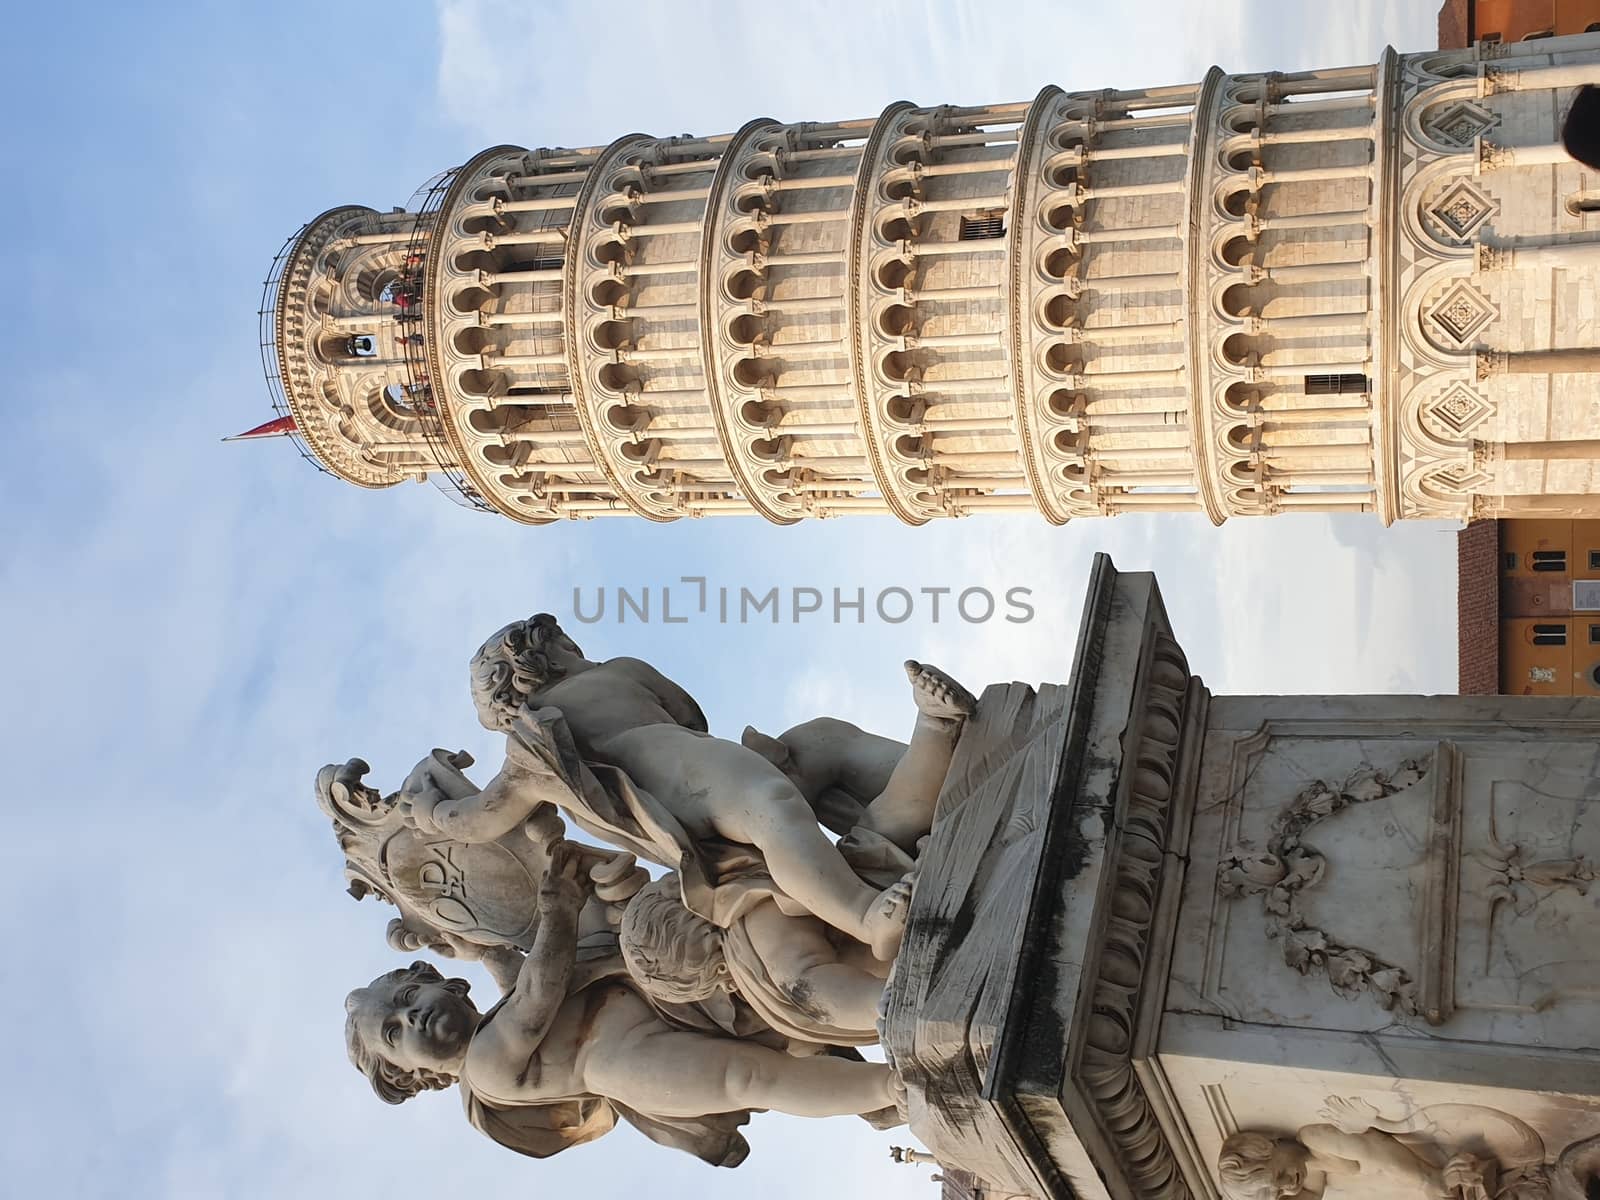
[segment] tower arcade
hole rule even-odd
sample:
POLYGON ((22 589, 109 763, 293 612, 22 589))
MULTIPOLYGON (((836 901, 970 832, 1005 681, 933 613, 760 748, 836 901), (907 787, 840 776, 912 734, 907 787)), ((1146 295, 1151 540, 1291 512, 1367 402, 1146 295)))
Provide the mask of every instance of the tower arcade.
POLYGON ((627 514, 653 519, 751 512, 776 521, 887 512, 908 523, 985 512, 1035 512, 1051 522, 1132 511, 1201 511, 1211 520, 1294 511, 1373 511, 1380 519, 1600 513, 1600 329, 1600 178, 1564 156, 1558 127, 1574 88, 1600 79, 1600 33, 1468 50, 1385 55, 1376 65, 1295 73, 1211 74, 1195 85, 1086 92, 1047 87, 1033 101, 962 107, 893 104, 876 118, 790 124, 757 118, 730 135, 664 138, 633 134, 584 150, 491 147, 425 185, 402 211, 340 206, 291 237, 268 278, 263 335, 270 382, 309 453, 335 475, 369 488, 430 476, 473 505, 526 523, 627 514))

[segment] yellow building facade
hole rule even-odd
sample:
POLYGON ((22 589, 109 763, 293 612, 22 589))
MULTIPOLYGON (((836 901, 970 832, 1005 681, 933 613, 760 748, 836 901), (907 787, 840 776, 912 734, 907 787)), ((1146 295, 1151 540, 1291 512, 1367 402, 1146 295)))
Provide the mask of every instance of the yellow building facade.
POLYGON ((1512 520, 1500 523, 1500 691, 1505 694, 1552 695, 1600 695, 1600 520, 1512 520))

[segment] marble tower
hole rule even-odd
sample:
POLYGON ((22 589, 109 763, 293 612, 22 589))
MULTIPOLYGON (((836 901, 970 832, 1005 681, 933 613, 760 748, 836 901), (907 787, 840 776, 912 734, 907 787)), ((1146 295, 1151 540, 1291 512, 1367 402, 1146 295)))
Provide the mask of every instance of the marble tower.
POLYGON ((1048 87, 1029 102, 923 108, 896 102, 876 118, 791 124, 757 118, 730 135, 658 138, 634 133, 586 150, 493 146, 426 184, 404 209, 332 208, 290 237, 267 279, 261 342, 274 401, 310 457, 339 478, 370 488, 430 477, 469 505, 533 525, 568 517, 757 514, 777 523, 856 513, 891 514, 908 523, 988 512, 1029 512, 1051 522, 1134 511, 1202 512, 1212 521, 1296 511, 1371 511, 1380 519, 1600 513, 1600 450, 1594 394, 1600 354, 1592 297, 1600 293, 1600 179, 1563 154, 1558 127, 1574 88, 1600 79, 1600 33, 1465 50, 1386 55, 1375 65, 1292 73, 1210 74, 1192 85, 1084 92, 1048 87))

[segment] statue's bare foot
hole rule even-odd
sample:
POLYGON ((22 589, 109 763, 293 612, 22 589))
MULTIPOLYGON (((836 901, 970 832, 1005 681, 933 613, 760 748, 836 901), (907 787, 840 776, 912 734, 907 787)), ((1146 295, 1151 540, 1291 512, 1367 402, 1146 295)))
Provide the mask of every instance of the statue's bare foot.
POLYGON ((881 961, 892 961, 898 952, 904 935, 911 900, 913 880, 908 874, 884 891, 867 914, 865 922, 868 943, 875 957, 881 961))
POLYGON ((889 1092, 901 1124, 909 1123, 909 1109, 907 1089, 905 1082, 899 1073, 891 1067, 889 1083, 889 1092))
POLYGON ((791 768, 791 754, 788 746, 778 738, 774 738, 759 731, 752 726, 747 725, 741 736, 742 745, 755 751, 774 765, 788 772, 791 768))
POLYGON ((938 668, 907 659, 904 666, 913 689, 913 697, 919 712, 932 718, 959 721, 971 716, 976 711, 977 701, 963 686, 938 668))

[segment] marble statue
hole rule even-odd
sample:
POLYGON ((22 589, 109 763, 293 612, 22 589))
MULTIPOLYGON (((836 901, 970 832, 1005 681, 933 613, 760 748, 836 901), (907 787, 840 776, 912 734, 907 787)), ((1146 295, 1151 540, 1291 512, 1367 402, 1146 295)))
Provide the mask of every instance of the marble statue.
POLYGON ((684 906, 677 878, 670 875, 643 887, 627 905, 619 932, 621 952, 637 985, 650 997, 666 1003, 694 1003, 706 1010, 731 1034, 744 1008, 768 1028, 794 1042, 836 1047, 876 1043, 878 1010, 889 968, 860 943, 841 937, 813 917, 786 915, 775 900, 766 896, 747 906, 727 928, 719 928, 684 906))
MULTIPOLYGON (((801 728, 796 745, 777 755, 710 735, 699 707, 683 689, 637 658, 590 662, 551 616, 541 615, 500 629, 477 652, 471 663, 472 695, 484 726, 507 733, 506 784, 460 800, 445 799, 417 817, 419 825, 469 842, 482 841, 530 815, 525 801, 540 792, 590 835, 678 872, 687 907, 723 928, 736 918, 745 900, 738 878, 755 870, 769 877, 790 912, 803 911, 870 947, 879 960, 892 960, 902 936, 910 888, 906 877, 884 890, 866 882, 818 824, 817 811, 795 778, 837 796, 848 768, 819 772, 832 731, 801 728)), ((933 668, 907 664, 921 716, 909 747, 859 817, 860 838, 904 853, 929 826, 938 788, 973 698, 933 668)), ((860 757, 882 763, 881 747, 873 742, 860 757)))
POLYGON ((1396 1119, 1385 1119, 1374 1105, 1360 1099, 1330 1096, 1322 1112, 1327 1122, 1301 1127, 1291 1139, 1248 1130, 1234 1133, 1223 1142, 1217 1165, 1218 1179, 1227 1200, 1317 1200, 1331 1183, 1337 1194, 1368 1195, 1397 1194, 1428 1200, 1583 1200, 1600 1147, 1600 1136, 1577 1142, 1547 1165, 1542 1137, 1522 1119, 1486 1106, 1467 1104, 1433 1104, 1396 1119))
MULTIPOLYGON (((599 945, 621 933, 620 951, 638 987, 664 1004, 695 1003, 715 1028, 740 1037, 759 1027, 816 1046, 854 1046, 875 1042, 877 1010, 888 968, 865 947, 808 916, 783 913, 771 881, 755 873, 742 879, 740 915, 724 930, 686 909, 675 875, 643 888, 648 878, 632 855, 571 843, 590 877, 590 896, 580 919, 580 935, 599 945)), ((360 759, 325 767, 318 777, 318 805, 334 820, 353 896, 378 896, 401 911, 388 928, 390 946, 406 952, 428 949, 452 959, 481 961, 502 987, 509 987, 538 924, 537 882, 547 868, 550 845, 561 839, 561 822, 547 806, 492 843, 466 844, 418 830, 412 800, 421 793, 467 798, 479 792, 463 772, 471 757, 436 750, 416 766, 398 792, 385 798, 363 781, 369 765, 360 759)))
POLYGON ((385 1100, 457 1085, 474 1126, 519 1152, 542 1156, 598 1136, 620 1119, 712 1163, 735 1164, 747 1151, 738 1129, 756 1108, 903 1125, 942 1165, 990 1193, 1054 1200, 1600 1200, 1600 969, 1591 950, 1600 925, 1599 708, 1594 701, 1519 697, 1215 697, 1190 671, 1152 577, 1118 572, 1096 559, 1070 683, 993 683, 978 701, 933 668, 907 663, 918 717, 905 745, 823 717, 771 736, 748 727, 738 742, 716 738, 685 690, 637 659, 588 660, 548 616, 507 625, 474 656, 470 684, 481 721, 505 736, 503 763, 480 789, 464 754, 433 750, 386 796, 367 785, 359 758, 319 772, 316 797, 343 849, 351 893, 392 902, 391 946, 481 962, 505 996, 481 1012, 466 987, 419 962, 351 992, 347 1014, 349 1056, 385 1100), (865 1063, 855 1048, 876 1041, 887 1062, 865 1063))
POLYGON ((425 1090, 459 1086, 470 1122, 505 1147, 542 1158, 605 1134, 620 1116, 656 1142, 689 1151, 712 1165, 735 1166, 749 1151, 738 1129, 757 1108, 815 1117, 848 1114, 881 1115, 896 1108, 897 1086, 888 1067, 824 1054, 799 1058, 750 1039, 709 1035, 672 1024, 620 976, 613 957, 582 958, 578 925, 587 899, 580 878, 582 851, 560 840, 549 851, 549 866, 538 892, 539 925, 509 991, 484 1014, 472 1004, 465 980, 446 979, 424 962, 390 972, 349 993, 345 1037, 350 1058, 383 1100, 397 1104, 425 1090))
POLYGON ((817 1116, 859 1114, 881 1128, 902 1123, 903 1092, 889 1067, 862 1061, 849 1047, 872 1043, 895 940, 873 923, 902 921, 913 866, 961 730, 976 701, 934 667, 906 664, 919 716, 908 746, 823 717, 771 738, 748 727, 740 744, 712 737, 688 694, 634 658, 589 664, 549 617, 500 631, 473 660, 474 695, 485 721, 508 733, 503 769, 481 790, 467 775, 468 754, 434 749, 388 797, 366 784, 363 759, 325 766, 317 775, 317 804, 333 822, 353 896, 383 898, 399 910, 388 931, 391 947, 481 962, 506 995, 484 1014, 470 1003, 467 985, 418 962, 350 993, 346 1026, 348 1054, 383 1099, 396 1104, 421 1090, 459 1085, 471 1123, 505 1146, 539 1157, 602 1134, 620 1116, 654 1139, 720 1165, 736 1165, 748 1150, 737 1130, 754 1108, 817 1116), (822 893, 840 868, 871 902, 848 929, 812 911, 840 912, 822 893), (561 813, 615 849, 567 841, 561 813), (634 855, 677 869, 651 883, 634 855), (837 847, 818 823, 843 836, 837 847))
MULTIPOLYGON (((399 910, 387 929, 389 945, 406 953, 427 949, 448 958, 481 962, 502 987, 509 987, 534 936, 539 922, 538 888, 548 869, 551 848, 562 840, 563 826, 551 810, 541 809, 491 842, 467 844, 419 829, 411 798, 421 795, 427 805, 444 792, 459 799, 478 792, 463 770, 472 763, 470 755, 435 749, 415 767, 397 792, 385 797, 363 781, 370 766, 359 758, 321 768, 315 781, 318 806, 330 819, 344 858, 349 891, 357 900, 376 896, 399 910)), ((574 845, 590 881, 588 900, 580 916, 580 936, 587 942, 612 940, 627 901, 649 878, 630 854, 574 845)))

